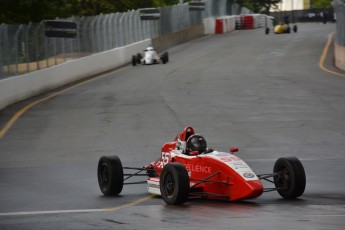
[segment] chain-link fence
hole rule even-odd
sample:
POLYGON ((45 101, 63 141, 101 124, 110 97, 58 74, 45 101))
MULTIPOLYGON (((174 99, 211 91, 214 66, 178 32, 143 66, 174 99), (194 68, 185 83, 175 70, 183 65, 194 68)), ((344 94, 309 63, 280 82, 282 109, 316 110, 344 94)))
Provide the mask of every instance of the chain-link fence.
POLYGON ((11 76, 38 70, 62 63, 72 59, 78 58, 95 53, 100 52, 129 44, 149 38, 153 38, 159 36, 197 25, 202 23, 204 18, 244 13, 249 13, 246 9, 240 7, 231 0, 209 0, 205 2, 205 11, 189 11, 188 4, 180 4, 167 7, 159 8, 161 15, 160 20, 144 21, 140 20, 139 10, 134 10, 123 13, 114 13, 110 14, 86 17, 74 17, 67 19, 76 22, 77 26, 77 38, 54 38, 45 36, 45 22, 35 23, 30 23, 26 25, 8 25, 4 24, 0 25, 0 79, 11 76))
POLYGON ((333 3, 334 10, 335 14, 336 26, 336 30, 335 39, 338 45, 345 47, 345 0, 334 0, 333 3))

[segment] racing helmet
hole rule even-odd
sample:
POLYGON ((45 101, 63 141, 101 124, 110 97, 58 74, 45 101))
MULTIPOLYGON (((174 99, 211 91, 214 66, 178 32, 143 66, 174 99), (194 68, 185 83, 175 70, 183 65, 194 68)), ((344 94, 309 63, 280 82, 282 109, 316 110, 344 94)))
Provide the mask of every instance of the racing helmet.
POLYGON ((154 50, 153 47, 147 47, 147 49, 145 50, 149 51, 153 51, 154 50))
POLYGON ((190 151, 197 151, 200 153, 198 154, 205 153, 207 149, 207 145, 206 141, 203 136, 196 134, 191 136, 187 139, 187 149, 190 151))

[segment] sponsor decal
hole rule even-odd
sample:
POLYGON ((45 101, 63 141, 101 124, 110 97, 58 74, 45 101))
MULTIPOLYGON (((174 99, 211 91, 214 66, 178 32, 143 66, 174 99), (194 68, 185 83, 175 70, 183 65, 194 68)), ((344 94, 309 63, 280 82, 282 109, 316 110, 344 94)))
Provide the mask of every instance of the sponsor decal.
POLYGON ((199 165, 188 164, 185 164, 185 166, 188 172, 193 172, 204 173, 211 174, 212 170, 213 169, 209 166, 199 165))
POLYGON ((243 176, 246 178, 253 178, 256 176, 252 173, 243 173, 243 176))
POLYGON ((219 157, 220 160, 224 162, 239 161, 241 161, 241 159, 235 156, 230 155, 230 156, 229 155, 225 156, 219 157))
POLYGON ((221 152, 220 153, 218 152, 214 154, 215 156, 220 157, 228 156, 230 154, 221 152))
POLYGON ((148 183, 148 187, 151 188, 159 189, 160 188, 159 184, 148 183))
POLYGON ((170 153, 166 152, 162 152, 161 155, 162 161, 164 166, 165 165, 168 163, 169 163, 170 153))

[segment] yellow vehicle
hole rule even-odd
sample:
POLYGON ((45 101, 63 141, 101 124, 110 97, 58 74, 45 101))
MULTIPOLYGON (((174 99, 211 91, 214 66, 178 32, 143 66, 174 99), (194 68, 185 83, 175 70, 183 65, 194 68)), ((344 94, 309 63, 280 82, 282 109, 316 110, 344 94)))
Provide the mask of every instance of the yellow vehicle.
MULTIPOLYGON (((290 25, 282 22, 280 23, 274 27, 274 32, 275 34, 279 34, 290 33, 291 31, 290 25)), ((297 32, 297 25, 294 25, 293 28, 293 30, 296 34, 297 32)), ((270 30, 269 28, 266 28, 266 34, 269 34, 270 30)))
POLYGON ((284 23, 280 23, 280 24, 275 26, 274 28, 274 32, 275 34, 290 33, 290 29, 289 25, 284 23))

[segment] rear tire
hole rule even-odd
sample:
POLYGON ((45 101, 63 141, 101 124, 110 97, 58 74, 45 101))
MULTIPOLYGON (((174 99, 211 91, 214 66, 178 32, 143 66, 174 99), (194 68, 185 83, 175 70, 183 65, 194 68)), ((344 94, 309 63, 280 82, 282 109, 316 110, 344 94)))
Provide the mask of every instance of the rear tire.
POLYGON ((176 205, 185 203, 189 195, 189 189, 190 189, 188 173, 186 169, 182 164, 178 163, 167 163, 163 168, 162 172, 160 176, 160 187, 161 195, 166 204, 171 205, 176 205))
POLYGON ((164 53, 166 60, 166 62, 169 62, 169 56, 168 52, 166 52, 164 53))
POLYGON ((297 25, 295 25, 293 26, 293 30, 296 34, 298 30, 298 29, 297 25))
POLYGON ((104 195, 109 196, 115 196, 119 194, 122 190, 123 188, 123 169, 122 164, 118 156, 102 156, 99 161, 98 166, 97 172, 98 176, 98 181, 100 189, 104 195))
POLYGON ((136 56, 134 54, 132 57, 132 65, 135 66, 136 66, 137 62, 136 56))
POLYGON ((306 184, 306 180, 305 171, 303 166, 301 162, 295 157, 288 157, 284 158, 279 158, 276 162, 274 166, 273 172, 280 174, 274 177, 274 183, 277 190, 280 195, 284 198, 289 199, 293 199, 299 197, 304 193, 306 184))
POLYGON ((167 52, 166 52, 162 54, 161 59, 163 64, 165 64, 169 61, 168 54, 167 52))
POLYGON ((290 27, 291 26, 287 27, 286 33, 290 33, 291 29, 290 27))

